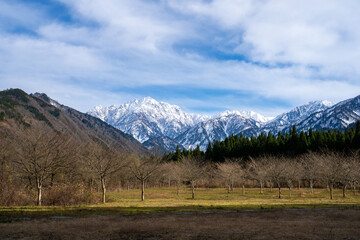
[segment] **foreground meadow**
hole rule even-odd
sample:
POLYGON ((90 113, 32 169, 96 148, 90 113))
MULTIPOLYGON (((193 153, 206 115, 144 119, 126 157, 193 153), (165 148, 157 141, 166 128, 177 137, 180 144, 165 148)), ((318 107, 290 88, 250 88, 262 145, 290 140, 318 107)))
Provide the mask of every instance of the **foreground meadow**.
POLYGON ((146 189, 145 196, 145 202, 140 200, 140 189, 126 190, 119 192, 111 192, 107 194, 108 203, 104 204, 81 205, 67 206, 28 206, 0 207, 0 221, 7 222, 27 218, 62 216, 108 215, 111 214, 117 214, 128 215, 145 213, 190 212, 235 211, 244 210, 271 209, 287 208, 287 209, 310 208, 352 208, 357 209, 360 205, 360 193, 348 191, 346 198, 343 198, 341 189, 334 190, 334 200, 329 199, 329 193, 327 189, 315 189, 311 195, 307 188, 293 189, 290 196, 288 189, 282 189, 282 198, 278 199, 278 191, 275 187, 271 192, 267 187, 261 195, 258 188, 245 189, 245 195, 243 195, 241 189, 234 189, 232 193, 227 193, 225 188, 202 188, 196 189, 195 199, 191 199, 191 190, 183 186, 178 197, 176 193, 176 188, 152 188, 146 189))

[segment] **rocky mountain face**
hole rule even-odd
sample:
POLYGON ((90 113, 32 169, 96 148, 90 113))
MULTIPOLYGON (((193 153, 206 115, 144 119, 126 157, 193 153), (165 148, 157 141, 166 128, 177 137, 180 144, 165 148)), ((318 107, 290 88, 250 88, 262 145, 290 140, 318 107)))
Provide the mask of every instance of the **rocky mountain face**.
POLYGON ((177 145, 181 148, 191 149, 199 145, 202 150, 205 150, 209 142, 216 140, 220 141, 231 135, 239 134, 241 133, 245 136, 256 136, 263 132, 270 132, 275 135, 279 132, 287 132, 295 124, 298 130, 302 130, 307 131, 311 126, 314 130, 327 129, 338 129, 342 130, 360 119, 360 95, 358 97, 344 101, 334 105, 328 101, 314 101, 298 107, 279 115, 274 118, 266 117, 254 112, 234 111, 227 111, 212 117, 185 113, 177 106, 171 105, 167 103, 157 101, 148 97, 141 100, 137 100, 115 107, 116 106, 104 107, 98 106, 88 112, 90 114, 101 119, 115 127, 133 136, 142 143, 146 147, 157 153, 168 151, 174 151, 177 145))
POLYGON ((131 102, 121 105, 118 107, 115 106, 105 107, 98 106, 88 112, 91 115, 99 118, 117 128, 133 136, 142 143, 149 140, 149 139, 164 136, 174 139, 175 138, 189 128, 193 126, 197 123, 205 120, 209 118, 208 116, 204 116, 185 113, 177 106, 163 102, 159 102, 149 97, 139 100, 137 99, 131 102))
POLYGON ((319 112, 323 111, 327 109, 332 106, 332 103, 328 101, 315 101, 296 107, 288 112, 279 115, 273 119, 267 122, 260 130, 260 132, 271 132, 272 134, 276 134, 279 132, 283 132, 288 131, 291 126, 296 125, 296 126, 301 122, 306 119, 313 114, 319 112))
POLYGON ((62 133, 73 136, 77 140, 81 142, 95 141, 110 144, 125 152, 133 153, 141 155, 148 153, 148 150, 134 138, 130 135, 125 133, 120 130, 115 128, 99 119, 88 114, 83 113, 59 103, 42 93, 28 94, 19 89, 8 89, 10 90, 0 91, 0 131, 5 131, 11 134, 22 131, 27 128, 39 128, 62 133))
POLYGON ((345 130, 348 126, 353 124, 360 120, 360 96, 340 102, 322 111, 319 111, 310 115, 310 116, 297 123, 298 130, 308 130, 310 126, 315 130, 328 129, 332 129, 345 130))

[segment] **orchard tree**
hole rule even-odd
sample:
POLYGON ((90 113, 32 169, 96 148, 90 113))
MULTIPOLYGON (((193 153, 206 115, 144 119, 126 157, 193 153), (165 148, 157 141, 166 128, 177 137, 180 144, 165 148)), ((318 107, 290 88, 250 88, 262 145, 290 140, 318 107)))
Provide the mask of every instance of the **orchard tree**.
POLYGON ((267 169, 268 173, 268 177, 275 183, 277 184, 278 190, 278 198, 280 199, 282 195, 281 194, 281 184, 285 179, 285 172, 287 167, 285 159, 283 157, 279 157, 267 156, 266 159, 267 163, 268 161, 267 169))
POLYGON ((269 179, 269 169, 271 164, 269 161, 270 159, 266 156, 261 156, 263 157, 255 158, 250 158, 250 161, 248 165, 249 171, 249 176, 259 182, 260 190, 260 194, 264 193, 263 192, 263 189, 267 179, 269 179))
POLYGON ((284 159, 283 165, 284 163, 283 177, 286 183, 289 190, 289 195, 291 198, 292 188, 293 182, 297 180, 297 171, 298 171, 297 167, 297 163, 292 159, 284 159))
MULTIPOLYGON (((181 184, 182 184, 184 178, 182 170, 180 165, 179 162, 170 162, 165 164, 164 164, 163 168, 165 169, 167 176, 168 174, 169 179, 175 181, 177 190, 177 196, 179 196, 181 184)), ((170 183, 169 184, 170 186, 170 183)))
POLYGON ((245 195, 245 184, 248 179, 249 179, 250 173, 250 165, 248 164, 243 164, 243 165, 238 163, 238 164, 235 165, 236 173, 236 182, 237 182, 241 185, 242 189, 242 195, 245 195))
POLYGON ((129 160, 130 162, 129 166, 132 173, 139 182, 140 180, 141 186, 141 200, 144 201, 145 184, 149 179, 151 177, 156 174, 156 172, 160 170, 160 159, 153 155, 151 156, 143 157, 139 158, 134 156, 129 160))
POLYGON ((216 165, 217 169, 217 175, 226 182, 227 188, 227 192, 230 193, 230 191, 232 188, 234 182, 237 177, 239 169, 238 163, 235 162, 228 159, 223 163, 219 163, 216 165))
POLYGON ((350 170, 349 175, 350 184, 354 195, 356 194, 356 186, 360 181, 360 159, 359 152, 353 152, 349 157, 349 166, 350 170))
POLYGON ((343 157, 341 154, 332 152, 327 152, 329 153, 325 153, 317 155, 317 161, 319 162, 320 166, 319 172, 320 178, 325 185, 326 183, 330 190, 330 199, 333 199, 333 193, 334 185, 339 181, 339 177, 343 170, 343 165, 342 163, 343 157))
POLYGON ((33 129, 20 136, 19 142, 15 143, 15 152, 16 150, 15 162, 18 167, 17 169, 29 179, 35 182, 37 191, 37 205, 41 207, 42 201, 42 189, 45 181, 49 179, 61 171, 70 166, 75 155, 75 145, 70 137, 69 137, 55 133, 50 133, 42 129, 38 130, 33 129))
POLYGON ((318 153, 310 152, 302 156, 300 162, 301 162, 304 179, 308 181, 309 185, 309 192, 313 194, 313 187, 315 182, 319 179, 320 175, 320 167, 321 169, 320 161, 321 157, 318 153))
POLYGON ((195 183, 202 178, 204 174, 203 172, 203 168, 202 164, 198 158, 192 157, 184 157, 181 159, 180 166, 184 180, 189 181, 191 185, 192 195, 192 199, 195 199, 195 183))
POLYGON ((101 188, 102 192, 102 202, 106 204, 106 186, 108 178, 117 173, 121 168, 125 167, 127 163, 125 158, 117 151, 112 147, 104 144, 88 143, 85 147, 85 151, 82 155, 83 161, 87 167, 88 172, 93 175, 97 177, 100 181, 101 188))

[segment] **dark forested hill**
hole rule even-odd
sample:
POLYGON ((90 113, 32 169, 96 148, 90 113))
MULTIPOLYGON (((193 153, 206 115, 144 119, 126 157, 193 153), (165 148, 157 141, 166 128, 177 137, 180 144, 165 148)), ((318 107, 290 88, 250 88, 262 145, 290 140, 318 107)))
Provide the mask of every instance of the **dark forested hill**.
POLYGON ((129 153, 133 153, 142 155, 148 153, 146 149, 135 139, 131 136, 113 127, 97 118, 88 115, 66 106, 62 105, 48 97, 46 94, 41 94, 37 93, 29 95, 20 89, 10 89, 0 92, 0 130, 9 132, 10 134, 19 131, 24 131, 25 129, 34 128, 46 129, 48 131, 58 132, 73 136, 77 140, 81 142, 95 141, 113 145, 118 148, 129 153))

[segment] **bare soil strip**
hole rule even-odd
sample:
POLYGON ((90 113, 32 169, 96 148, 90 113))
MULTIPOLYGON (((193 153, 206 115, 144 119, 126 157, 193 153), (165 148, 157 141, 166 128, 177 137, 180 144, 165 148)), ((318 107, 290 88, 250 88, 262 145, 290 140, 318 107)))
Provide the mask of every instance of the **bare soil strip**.
POLYGON ((227 212, 198 213, 186 214, 172 213, 150 214, 141 214, 129 216, 119 215, 78 217, 72 218, 44 218, 31 221, 22 221, 0 224, 0 239, 360 239, 360 210, 356 209, 303 209, 294 211, 290 209, 278 209, 274 210, 227 212))

